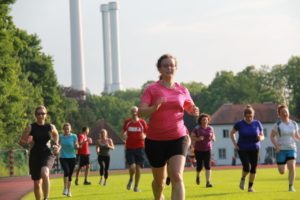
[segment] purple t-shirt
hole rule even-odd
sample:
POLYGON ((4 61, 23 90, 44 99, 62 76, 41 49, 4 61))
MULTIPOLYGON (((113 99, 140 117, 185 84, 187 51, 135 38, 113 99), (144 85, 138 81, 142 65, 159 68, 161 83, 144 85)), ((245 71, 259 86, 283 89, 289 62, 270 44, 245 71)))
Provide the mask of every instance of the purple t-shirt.
POLYGON ((195 142, 194 147, 195 150, 198 151, 210 151, 212 148, 212 141, 211 139, 214 133, 214 131, 212 127, 210 126, 205 127, 207 128, 202 128, 202 127, 198 125, 191 131, 194 133, 196 137, 203 136, 204 138, 204 140, 195 142))
POLYGON ((259 149, 260 147, 260 142, 258 139, 258 137, 261 131, 263 130, 261 122, 257 120, 253 120, 249 125, 245 120, 240 120, 234 125, 234 129, 238 131, 239 133, 238 145, 241 151, 242 150, 252 150, 259 149))

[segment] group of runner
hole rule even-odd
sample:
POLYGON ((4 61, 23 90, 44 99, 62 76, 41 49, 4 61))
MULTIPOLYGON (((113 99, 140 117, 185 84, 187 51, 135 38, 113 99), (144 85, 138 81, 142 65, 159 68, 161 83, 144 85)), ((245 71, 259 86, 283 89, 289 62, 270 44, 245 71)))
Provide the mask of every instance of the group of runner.
MULTIPOLYGON (((195 105, 188 90, 182 85, 174 81, 177 68, 177 61, 175 57, 169 54, 164 54, 158 60, 156 65, 160 75, 159 80, 147 86, 142 94, 139 108, 134 106, 131 111, 132 117, 124 122, 123 135, 125 140, 126 160, 129 166, 129 180, 126 188, 130 190, 134 182, 133 191, 138 192, 142 191, 138 187, 144 160, 144 151, 151 166, 153 178, 152 185, 154 200, 165 200, 164 193, 167 175, 172 188, 171 195, 172 200, 185 200, 185 188, 183 180, 183 174, 187 152, 192 142, 194 148, 197 163, 196 172, 196 183, 200 185, 200 173, 204 164, 206 179, 206 187, 213 187, 211 180, 211 156, 212 144, 215 139, 214 129, 209 125, 210 116, 206 114, 200 114, 199 108, 195 105), (198 124, 193 130, 190 137, 183 120, 184 112, 194 116, 198 117, 198 124), (149 117, 148 124, 139 117, 149 117)), ((20 141, 21 146, 27 143, 34 143, 30 153, 30 171, 34 185, 34 191, 36 199, 41 199, 43 189, 44 199, 48 199, 49 191, 49 172, 54 160, 54 156, 60 152, 60 159, 64 172, 64 195, 71 196, 70 188, 75 162, 75 149, 87 148, 79 154, 79 166, 76 172, 75 184, 78 184, 78 175, 81 167, 86 166, 84 184, 90 184, 87 179, 89 168, 89 156, 88 144, 93 142, 88 136, 89 129, 85 127, 77 139, 75 134, 71 134, 71 125, 67 123, 63 126, 65 133, 59 136, 54 125, 45 123, 47 111, 44 106, 40 106, 35 110, 36 122, 28 126, 25 130, 20 141), (52 152, 47 144, 52 137, 54 143, 52 152), (65 138, 71 138, 68 142, 65 138)), ((231 138, 234 146, 237 150, 243 167, 239 187, 244 191, 246 178, 249 173, 248 192, 254 192, 253 185, 257 166, 260 143, 264 138, 262 123, 254 119, 254 110, 251 106, 247 106, 244 111, 244 118, 235 124, 231 132, 231 138), (236 133, 240 135, 236 141, 236 133)), ((295 191, 294 184, 297 152, 295 140, 300 140, 299 129, 297 124, 289 118, 288 106, 280 105, 278 109, 279 121, 275 123, 272 129, 271 138, 277 153, 277 162, 279 173, 284 174, 287 165, 289 173, 289 191, 295 191)), ((101 130, 96 148, 100 167, 100 184, 106 185, 110 158, 109 151, 114 148, 112 140, 108 138, 106 130, 101 130)))

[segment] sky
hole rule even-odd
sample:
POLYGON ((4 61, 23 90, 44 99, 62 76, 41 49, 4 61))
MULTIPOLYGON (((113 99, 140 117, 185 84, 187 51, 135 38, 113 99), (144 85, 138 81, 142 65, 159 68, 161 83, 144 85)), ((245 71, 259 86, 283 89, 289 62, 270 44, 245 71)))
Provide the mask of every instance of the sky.
MULTIPOLYGON (((208 86, 215 77, 216 73, 223 70, 227 71, 240 72, 247 66, 253 65, 258 68, 263 65, 272 66, 279 64, 286 64, 291 56, 300 56, 300 14, 299 10, 300 0, 119 0, 120 9, 119 14, 121 78, 121 84, 124 89, 139 88, 149 80, 157 80, 159 75, 155 65, 158 58, 165 53, 171 53, 177 58, 178 66, 176 77, 176 82, 189 82, 193 81, 200 82, 208 86)), ((17 27, 25 30, 30 34, 37 34, 41 40, 41 44, 44 53, 53 57, 55 70, 59 84, 67 87, 71 85, 70 23, 69 12, 69 0, 17 0, 12 7, 11 15, 17 27)), ((104 88, 103 46, 102 39, 102 19, 99 5, 110 2, 102 0, 82 0, 82 19, 86 84, 91 93, 100 95, 104 88)))

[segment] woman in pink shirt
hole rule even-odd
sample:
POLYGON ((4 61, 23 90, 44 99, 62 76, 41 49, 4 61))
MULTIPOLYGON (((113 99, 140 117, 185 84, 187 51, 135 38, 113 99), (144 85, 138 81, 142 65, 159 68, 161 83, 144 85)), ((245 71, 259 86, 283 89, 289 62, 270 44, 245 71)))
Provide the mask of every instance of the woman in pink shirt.
POLYGON ((188 112, 190 115, 197 116, 199 115, 199 109, 195 106, 188 90, 174 80, 175 73, 177 69, 177 61, 171 54, 165 54, 158 59, 157 68, 160 74, 160 80, 149 85, 145 90, 141 98, 141 105, 139 109, 139 114, 142 116, 150 116, 145 143, 145 151, 152 168, 153 178, 152 187, 155 200, 163 200, 164 198, 163 192, 165 185, 167 167, 166 163, 168 163, 168 172, 171 179, 172 187, 171 196, 172 200, 176 199, 181 200, 185 199, 185 190, 183 180, 183 172, 186 159, 185 157, 190 141, 187 134, 188 132, 183 122, 184 111, 188 112))

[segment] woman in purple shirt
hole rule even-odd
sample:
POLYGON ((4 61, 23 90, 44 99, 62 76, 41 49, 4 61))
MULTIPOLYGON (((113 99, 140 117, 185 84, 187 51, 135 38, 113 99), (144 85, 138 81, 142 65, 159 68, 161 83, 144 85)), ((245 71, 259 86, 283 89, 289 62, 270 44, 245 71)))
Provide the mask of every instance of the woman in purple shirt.
POLYGON ((246 176, 250 173, 248 187, 248 192, 252 192, 256 191, 252 188, 255 178, 256 170, 258 162, 258 157, 260 146, 260 141, 264 140, 263 128, 261 122, 253 119, 255 112, 251 105, 247 105, 244 111, 244 119, 237 122, 234 126, 231 132, 231 139, 234 146, 238 151, 238 154, 240 158, 241 162, 243 166, 242 177, 239 185, 240 189, 244 190, 245 186, 245 180, 246 176), (237 143, 235 135, 237 131, 239 134, 239 138, 237 143))
POLYGON ((197 161, 196 174, 196 182, 198 186, 200 183, 200 173, 204 165, 206 172, 206 187, 212 187, 212 185, 210 181, 211 175, 211 156, 212 144, 214 140, 215 142, 215 136, 214 131, 212 127, 208 125, 210 119, 209 115, 203 113, 199 116, 198 121, 198 125, 192 130, 191 135, 192 142, 194 145, 196 161, 197 161))

